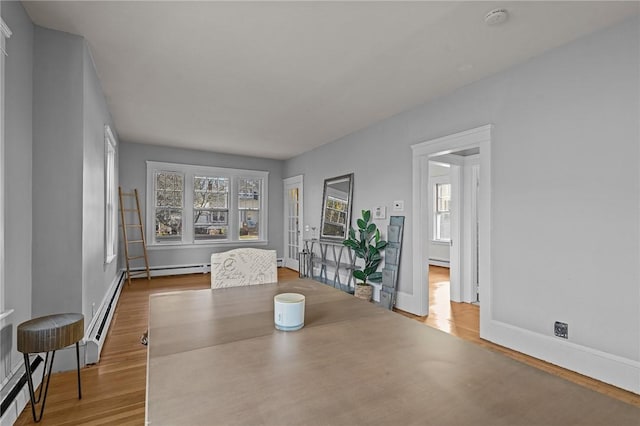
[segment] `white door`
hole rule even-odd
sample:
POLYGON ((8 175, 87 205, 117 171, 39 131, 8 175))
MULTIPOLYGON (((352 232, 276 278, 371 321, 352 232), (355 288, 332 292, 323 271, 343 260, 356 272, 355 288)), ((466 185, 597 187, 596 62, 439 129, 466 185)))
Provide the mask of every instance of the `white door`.
POLYGON ((298 255, 302 248, 302 235, 301 228, 303 221, 303 177, 302 175, 284 179, 284 266, 291 269, 298 271, 299 267, 298 255))

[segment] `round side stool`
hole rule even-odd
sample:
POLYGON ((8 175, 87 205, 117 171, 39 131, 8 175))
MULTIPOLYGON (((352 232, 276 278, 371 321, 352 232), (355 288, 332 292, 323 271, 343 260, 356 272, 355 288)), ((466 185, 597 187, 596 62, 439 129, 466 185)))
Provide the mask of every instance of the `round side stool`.
POLYGON ((17 350, 23 353, 28 383, 33 418, 36 423, 42 419, 54 359, 55 351, 71 345, 75 343, 77 363, 78 397, 82 398, 81 392, 79 346, 79 342, 84 336, 84 318, 82 314, 72 313, 64 313, 45 316, 29 320, 20 324, 17 328, 17 350), (45 361, 38 399, 35 399, 35 395, 29 359, 29 354, 46 352, 45 361), (40 402, 43 387, 45 387, 39 419, 36 415, 35 405, 40 402), (47 368, 47 360, 49 362, 46 388, 44 383, 44 379, 47 368), (49 361, 49 352, 52 353, 49 361))

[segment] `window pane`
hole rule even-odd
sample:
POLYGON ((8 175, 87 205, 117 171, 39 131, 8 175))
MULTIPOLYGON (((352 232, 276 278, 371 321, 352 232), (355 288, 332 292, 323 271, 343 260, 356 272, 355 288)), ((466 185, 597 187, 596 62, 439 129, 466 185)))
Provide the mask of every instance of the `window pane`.
POLYGON ((105 214, 106 242, 106 261, 110 262, 116 254, 117 246, 117 197, 115 179, 115 140, 114 142, 110 131, 107 127, 107 139, 106 143, 107 147, 106 166, 106 210, 105 214))
POLYGON ((179 173, 173 172, 161 171, 156 173, 155 182, 155 202, 156 206, 155 217, 155 239, 160 242, 167 241, 181 241, 182 237, 182 220, 183 194, 183 176, 179 173))
POLYGON ((238 205, 239 209, 259 209, 260 205, 261 179, 256 179, 240 178, 238 181, 238 205))
POLYGON ((239 232, 239 237, 241 240, 256 239, 260 238, 259 226, 260 214, 260 199, 261 195, 262 179, 256 178, 238 178, 238 198, 239 220, 240 227, 239 232))
POLYGON ((239 236, 241 240, 255 239, 259 239, 259 210, 240 210, 240 225, 239 236))
POLYGON ((205 176, 195 176, 194 179, 194 240, 223 240, 228 238, 228 214, 229 192, 229 178, 205 176))
POLYGON ((450 213, 438 213, 436 216, 436 240, 450 240, 451 236, 450 231, 451 233, 450 226, 450 213))
POLYGON ((194 236, 195 240, 222 240, 227 239, 228 233, 228 211, 194 210, 194 236))
POLYGON ((182 210, 163 208, 157 208, 156 211, 155 232, 157 241, 180 241, 182 237, 182 210))
POLYGON ((437 193, 436 202, 436 212, 448 212, 450 208, 451 191, 450 187, 452 186, 449 184, 436 184, 436 195, 437 193))

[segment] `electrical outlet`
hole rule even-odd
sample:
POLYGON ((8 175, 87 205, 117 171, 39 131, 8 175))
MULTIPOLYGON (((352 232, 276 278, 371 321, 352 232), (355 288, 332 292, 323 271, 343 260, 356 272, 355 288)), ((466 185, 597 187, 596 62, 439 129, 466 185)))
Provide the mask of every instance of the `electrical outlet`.
POLYGON ((556 321, 554 325, 554 332, 555 336, 566 339, 568 339, 568 324, 562 322, 556 321))

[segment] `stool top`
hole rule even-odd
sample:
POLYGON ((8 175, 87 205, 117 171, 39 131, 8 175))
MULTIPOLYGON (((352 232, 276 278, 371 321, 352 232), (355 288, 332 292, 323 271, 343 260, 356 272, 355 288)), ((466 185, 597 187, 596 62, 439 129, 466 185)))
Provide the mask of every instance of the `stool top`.
POLYGON ((63 313, 50 315, 32 319, 22 323, 17 328, 17 350, 23 353, 30 353, 45 352, 60 349, 75 343, 84 338, 84 315, 76 313, 63 313))

